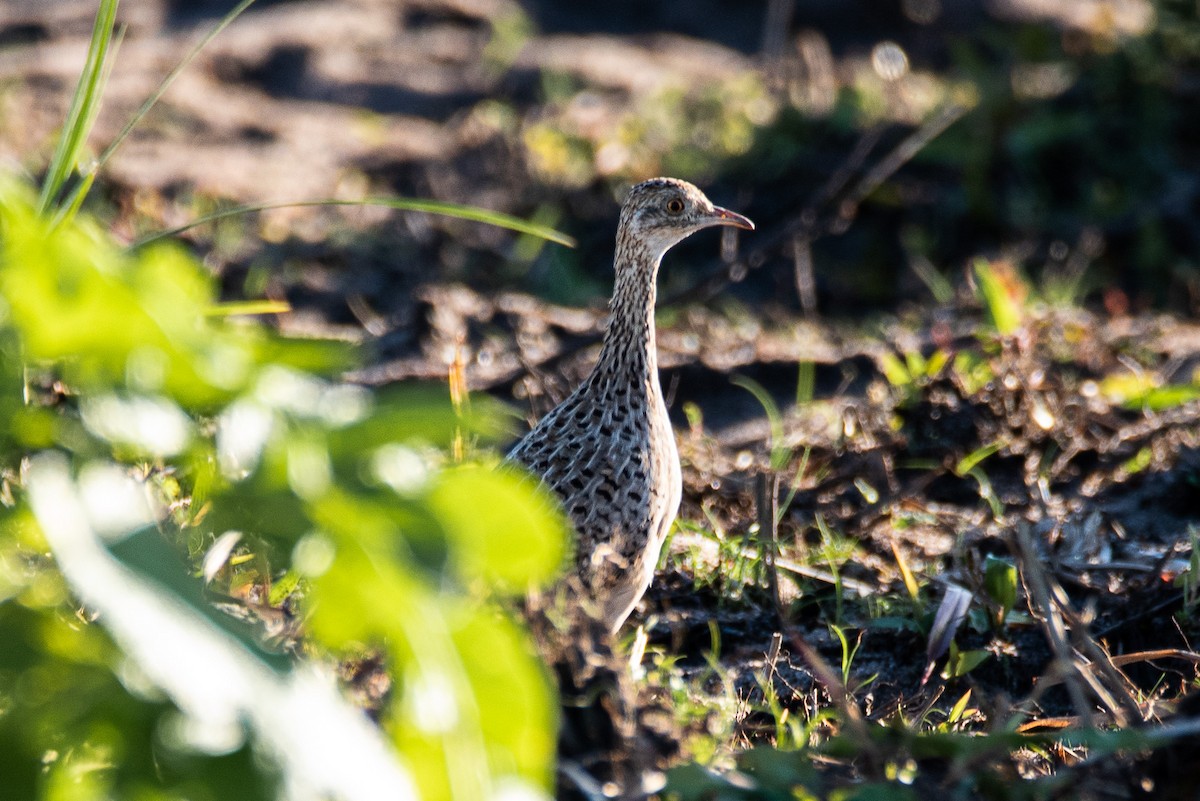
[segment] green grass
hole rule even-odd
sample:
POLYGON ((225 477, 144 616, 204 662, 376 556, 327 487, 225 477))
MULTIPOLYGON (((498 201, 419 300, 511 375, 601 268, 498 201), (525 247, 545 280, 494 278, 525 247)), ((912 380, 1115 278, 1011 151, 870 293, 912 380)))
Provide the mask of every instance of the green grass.
POLYGON ((56 207, 60 212, 77 207, 77 203, 69 202, 59 206, 61 192, 72 172, 78 171, 88 136, 99 109, 108 72, 110 68, 109 54, 113 45, 117 0, 101 0, 96 16, 84 66, 72 98, 62 132, 46 172, 38 199, 37 209, 40 214, 48 214, 56 207))
POLYGON ((134 249, 174 236, 196 227, 231 217, 239 217, 272 209, 295 207, 312 207, 379 206, 403 211, 418 212, 488 224, 569 247, 576 246, 573 238, 546 226, 540 225, 509 215, 481 208, 446 202, 394 197, 374 197, 357 200, 327 199, 286 201, 238 206, 207 214, 182 225, 141 237, 129 246, 134 249))

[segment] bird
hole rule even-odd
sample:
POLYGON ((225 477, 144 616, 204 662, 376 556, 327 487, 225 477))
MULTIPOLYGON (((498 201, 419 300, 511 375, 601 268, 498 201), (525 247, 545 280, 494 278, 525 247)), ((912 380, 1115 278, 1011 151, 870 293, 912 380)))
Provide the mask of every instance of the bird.
POLYGON ((615 635, 652 583, 661 549, 682 501, 682 480, 678 452, 658 374, 655 321, 656 283, 661 260, 670 248, 697 231, 716 225, 755 230, 751 219, 715 205, 695 185, 675 178, 654 178, 631 188, 620 212, 614 259, 615 280, 599 359, 586 379, 564 400, 543 417, 507 454, 506 459, 524 466, 557 494, 576 533, 575 569, 592 610, 615 635))

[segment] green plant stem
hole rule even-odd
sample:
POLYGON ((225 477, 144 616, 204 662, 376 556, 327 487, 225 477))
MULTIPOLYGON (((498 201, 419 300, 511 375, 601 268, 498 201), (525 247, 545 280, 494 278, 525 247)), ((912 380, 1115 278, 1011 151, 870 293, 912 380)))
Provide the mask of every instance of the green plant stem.
POLYGON ((545 226, 538 225, 510 215, 469 206, 444 202, 391 197, 375 197, 358 200, 330 199, 275 202, 237 206, 209 214, 182 225, 139 238, 127 247, 131 250, 135 250, 153 242, 170 237, 204 224, 229 217, 279 208, 327 206, 382 206, 399 210, 421 212, 459 219, 485 223, 521 233, 533 235, 569 247, 575 247, 575 240, 570 236, 545 226))
MULTIPOLYGON (((155 90, 129 119, 115 138, 91 164, 81 180, 74 188, 64 206, 66 215, 73 215, 84 199, 100 169, 104 167, 135 127, 158 102, 178 77, 194 60, 200 51, 256 0, 243 0, 231 10, 212 28, 205 35, 163 79, 155 90)), ((112 3, 115 8, 116 0, 112 3)))
POLYGON ((75 168, 98 109, 107 72, 105 67, 112 42, 118 0, 102 0, 95 19, 86 61, 69 108, 68 115, 40 191, 37 207, 38 214, 46 214, 65 183, 71 170, 75 168))

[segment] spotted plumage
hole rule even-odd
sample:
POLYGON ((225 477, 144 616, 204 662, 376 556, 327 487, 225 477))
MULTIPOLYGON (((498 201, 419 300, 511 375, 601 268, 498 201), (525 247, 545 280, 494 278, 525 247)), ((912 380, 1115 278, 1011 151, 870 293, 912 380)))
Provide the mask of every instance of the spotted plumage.
POLYGON ((650 585, 664 539, 678 511, 682 488, 678 455, 658 376, 654 316, 657 271, 666 250, 696 231, 719 224, 753 230, 753 222, 712 204, 698 188, 684 181, 658 177, 632 188, 621 210, 614 261, 615 279, 608 325, 598 362, 585 382, 540 421, 507 457, 527 466, 558 494, 578 534, 577 568, 606 623, 616 632, 650 585))

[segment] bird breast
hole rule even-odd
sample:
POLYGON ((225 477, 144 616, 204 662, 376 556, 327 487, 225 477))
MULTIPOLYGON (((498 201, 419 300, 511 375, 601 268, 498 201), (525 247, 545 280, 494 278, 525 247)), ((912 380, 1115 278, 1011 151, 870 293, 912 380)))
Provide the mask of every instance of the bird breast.
POLYGON ((672 430, 657 379, 648 386, 619 381, 586 383, 545 418, 509 455, 526 465, 560 496, 579 537, 578 552, 582 559, 611 557, 641 564, 649 545, 655 558, 668 529, 677 514, 682 491, 679 462, 672 430))

